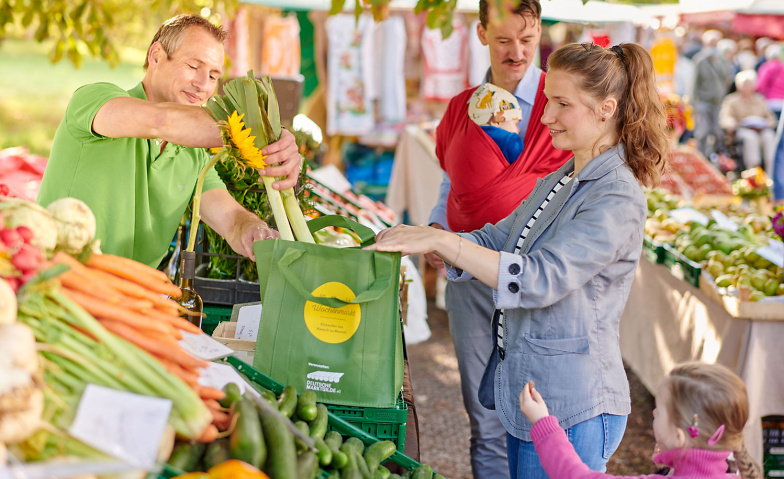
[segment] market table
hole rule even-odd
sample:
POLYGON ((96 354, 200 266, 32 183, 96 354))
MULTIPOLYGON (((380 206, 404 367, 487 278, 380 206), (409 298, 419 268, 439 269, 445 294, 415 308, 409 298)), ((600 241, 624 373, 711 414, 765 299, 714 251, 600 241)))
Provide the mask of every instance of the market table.
POLYGON ((744 432, 746 445, 752 457, 761 464, 763 451, 761 417, 776 414, 784 414, 784 363, 781 351, 784 341, 784 321, 747 319, 734 317, 720 304, 698 289, 672 275, 666 267, 652 263, 643 257, 640 261, 620 327, 620 342, 623 359, 639 377, 648 390, 655 393, 659 383, 674 365, 683 361, 694 360, 723 364, 737 373, 745 382, 749 396, 750 420, 744 432))

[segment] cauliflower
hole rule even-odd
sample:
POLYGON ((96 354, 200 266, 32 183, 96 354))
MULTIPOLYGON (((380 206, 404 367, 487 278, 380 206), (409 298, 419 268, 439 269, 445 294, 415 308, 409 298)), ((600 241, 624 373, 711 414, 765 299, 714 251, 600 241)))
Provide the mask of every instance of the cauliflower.
POLYGON ((51 255, 57 245, 58 235, 58 227, 54 220, 46 209, 34 203, 22 199, 10 197, 4 197, 0 202, 0 212, 7 227, 11 228, 15 228, 19 226, 26 226, 32 231, 33 237, 29 242, 42 251, 47 257, 51 255))
POLYGON ((89 207, 83 201, 70 197, 65 197, 52 202, 47 208, 57 224, 58 232, 57 246, 69 254, 77 254, 92 242, 96 233, 96 219, 89 207))

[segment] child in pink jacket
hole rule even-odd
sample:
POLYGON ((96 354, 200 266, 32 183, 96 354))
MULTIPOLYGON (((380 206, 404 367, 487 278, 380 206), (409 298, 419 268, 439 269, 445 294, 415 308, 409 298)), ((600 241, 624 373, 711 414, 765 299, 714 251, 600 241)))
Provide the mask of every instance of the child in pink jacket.
MULTIPOLYGON (((759 466, 751 460, 742 438, 742 431, 748 419, 748 400, 745 387, 741 379, 724 366, 695 362, 677 365, 657 389, 653 429, 659 453, 653 457, 654 462, 670 467, 673 471, 672 478, 705 479, 731 478, 737 476, 727 473, 727 457, 733 452, 743 479, 762 478, 759 466)), ((523 413, 532 424, 531 435, 542 465, 551 479, 594 479, 618 477, 590 470, 580 459, 555 417, 549 415, 547 407, 533 383, 529 382, 520 393, 520 406, 523 413)), ((663 476, 622 476, 627 477, 654 478, 663 476)))

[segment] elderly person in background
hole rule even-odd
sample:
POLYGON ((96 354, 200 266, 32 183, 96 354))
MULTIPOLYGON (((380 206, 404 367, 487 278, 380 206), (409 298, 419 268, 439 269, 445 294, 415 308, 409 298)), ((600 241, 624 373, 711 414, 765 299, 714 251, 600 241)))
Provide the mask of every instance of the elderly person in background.
POLYGON ((782 62, 782 49, 780 44, 771 44, 766 47, 765 52, 766 61, 759 67, 758 74, 757 92, 761 93, 766 99, 768 106, 777 118, 781 115, 782 109, 784 105, 784 62, 782 62))
POLYGON ((717 46, 722 37, 721 31, 709 30, 703 34, 702 39, 704 48, 694 56, 695 69, 694 86, 693 91, 696 119, 694 136, 696 140, 699 151, 708 158, 716 151, 721 149, 723 145, 721 129, 718 124, 718 116, 721 103, 728 91, 733 78, 733 68, 730 62, 720 53, 717 46))
POLYGON ((775 150, 775 130, 777 123, 776 119, 768 107, 763 96, 755 92, 757 76, 753 70, 745 70, 738 73, 735 78, 737 92, 727 95, 722 104, 719 116, 719 125, 728 132, 733 134, 743 142, 743 160, 747 169, 762 165, 768 174, 772 173, 775 150))

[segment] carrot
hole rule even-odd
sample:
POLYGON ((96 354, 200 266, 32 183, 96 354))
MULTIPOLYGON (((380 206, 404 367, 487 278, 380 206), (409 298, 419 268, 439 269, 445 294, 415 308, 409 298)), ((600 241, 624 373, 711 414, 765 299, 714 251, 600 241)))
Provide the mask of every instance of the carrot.
POLYGON ((140 328, 153 329, 164 335, 169 335, 172 331, 165 325, 148 319, 144 316, 140 314, 103 301, 74 290, 64 288, 63 290, 66 295, 81 306, 94 317, 126 323, 134 328, 140 328))
POLYGON ((112 321, 106 323, 106 329, 118 336, 132 343, 148 352, 156 356, 161 356, 174 362, 185 368, 190 369, 201 367, 206 367, 208 363, 195 357, 178 347, 175 348, 166 343, 155 340, 137 332, 131 327, 122 323, 112 321))
POLYGON ((202 398, 203 401, 205 405, 206 406, 210 409, 214 410, 223 411, 225 410, 216 399, 202 398))
POLYGON ((100 269, 91 269, 92 273, 108 285, 109 285, 128 296, 151 301, 157 308, 177 314, 177 309, 179 305, 174 301, 163 297, 157 292, 152 291, 136 283, 100 269))
POLYGON ((185 369, 180 365, 160 356, 154 355, 155 358, 171 373, 177 376, 185 382, 190 388, 195 390, 198 386, 198 374, 185 369))
POLYGON ((120 302, 122 298, 121 293, 110 287, 92 280, 88 275, 88 271, 80 272, 72 269, 63 273, 59 277, 62 285, 70 289, 78 291, 93 296, 100 297, 109 302, 116 303, 120 302))
POLYGON ((206 386, 200 386, 196 391, 203 400, 205 400, 205 404, 209 400, 216 400, 216 402, 224 398, 225 396, 225 392, 221 390, 214 388, 206 386))
POLYGON ((231 423, 231 417, 228 413, 221 411, 208 408, 212 416, 212 424, 216 426, 220 430, 227 430, 231 423))
MULTIPOLYGON (((182 337, 181 331, 165 322, 153 322, 156 326, 151 329, 143 326, 137 328, 139 332, 153 339, 165 342, 172 347, 180 347, 177 343, 182 337), (159 328, 161 328, 166 332, 162 334, 159 328)), ((107 321, 111 321, 110 319, 98 318, 100 322, 107 321)))
POLYGON ((210 424, 203 432, 201 436, 196 439, 197 442, 201 442, 208 443, 215 441, 218 437, 219 432, 217 427, 213 424, 210 424))
POLYGON ((178 287, 171 283, 165 273, 133 260, 118 256, 107 254, 92 254, 87 261, 88 266, 100 269, 137 283, 151 290, 174 297, 180 297, 181 291, 178 287))
POLYGON ((181 329, 195 334, 199 334, 203 331, 199 327, 187 320, 178 316, 164 313, 157 310, 152 310, 145 313, 148 317, 157 320, 163 321, 178 329, 181 329))

